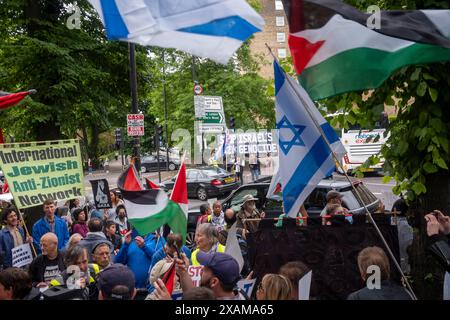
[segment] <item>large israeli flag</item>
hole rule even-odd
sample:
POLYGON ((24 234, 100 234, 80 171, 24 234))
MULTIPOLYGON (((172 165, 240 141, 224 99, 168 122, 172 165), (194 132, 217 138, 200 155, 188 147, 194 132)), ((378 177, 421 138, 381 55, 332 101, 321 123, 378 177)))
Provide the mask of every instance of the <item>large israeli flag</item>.
POLYGON ((323 178, 331 174, 335 167, 335 162, 330 149, 321 134, 316 124, 321 128, 339 159, 345 153, 345 149, 334 130, 322 116, 304 89, 293 79, 284 73, 278 63, 274 62, 276 98, 276 119, 279 138, 279 177, 282 189, 284 210, 291 217, 296 217, 304 201, 323 178))
POLYGON ((173 48, 187 52, 200 57, 209 58, 220 63, 226 63, 237 49, 254 33, 262 30, 265 21, 249 6, 245 0, 89 0, 98 13, 106 29, 109 40, 119 40, 136 43, 146 46, 157 46, 167 48, 173 48))

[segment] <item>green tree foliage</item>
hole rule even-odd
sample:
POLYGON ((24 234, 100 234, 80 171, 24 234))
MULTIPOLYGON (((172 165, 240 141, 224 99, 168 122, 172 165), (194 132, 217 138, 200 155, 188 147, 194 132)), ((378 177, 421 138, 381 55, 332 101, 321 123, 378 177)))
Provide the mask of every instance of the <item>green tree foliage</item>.
MULTIPOLYGON (((2 111, 2 126, 19 141, 42 140, 49 140, 82 136, 90 158, 96 158, 98 153, 99 134, 108 130, 114 125, 123 124, 127 112, 130 108, 128 73, 128 47, 126 43, 106 41, 101 23, 92 7, 85 0, 76 3, 81 10, 81 29, 69 29, 66 24, 71 15, 72 1, 2 0, 0 7, 0 19, 3 23, 0 27, 0 90, 15 92, 34 88, 38 92, 19 106, 2 111)), ((137 55, 141 95, 147 87, 144 84, 151 69, 148 65, 149 61, 146 57, 145 50, 141 50, 137 55)))
MULTIPOLYGON (((441 209, 448 214, 449 179, 448 168, 450 161, 449 143, 450 135, 450 114, 447 109, 450 102, 450 63, 435 63, 431 64, 404 67, 393 74, 382 86, 371 93, 365 91, 364 96, 371 96, 366 100, 362 98, 362 92, 344 94, 327 100, 323 102, 330 112, 348 112, 347 116, 343 115, 335 118, 332 123, 345 127, 356 122, 367 128, 373 127, 385 105, 395 105, 397 113, 389 125, 390 136, 380 155, 385 159, 385 169, 390 176, 385 178, 385 182, 394 177, 396 184, 393 190, 396 194, 404 193, 410 206, 411 220, 415 229, 414 239, 410 259, 414 285, 420 297, 429 299, 441 297, 442 270, 434 265, 433 260, 426 252, 427 241, 426 236, 426 225, 423 216, 434 209, 441 209)), ((385 9, 449 9, 449 1, 430 1, 412 0, 394 1, 386 0, 373 2, 364 0, 350 0, 349 3, 363 10, 369 5, 376 4, 385 9)), ((372 157, 365 166, 380 160, 372 157)))

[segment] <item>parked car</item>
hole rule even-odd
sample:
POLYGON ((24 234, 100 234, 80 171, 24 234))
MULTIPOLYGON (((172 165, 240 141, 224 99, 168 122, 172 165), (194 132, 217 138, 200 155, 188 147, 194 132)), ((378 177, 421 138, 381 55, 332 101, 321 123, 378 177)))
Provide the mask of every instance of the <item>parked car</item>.
MULTIPOLYGON (((348 181, 335 178, 330 179, 323 179, 305 201, 304 205, 310 217, 318 217, 326 204, 326 194, 331 190, 335 190, 343 194, 343 202, 351 214, 362 214, 365 212, 364 205, 368 208, 371 213, 376 211, 379 205, 380 201, 361 181, 357 180, 352 183, 360 194, 364 204, 359 202, 351 185, 348 181)), ((263 210, 266 214, 266 218, 276 218, 283 212, 282 207, 282 200, 281 196, 275 196, 268 199, 266 195, 270 185, 271 176, 266 178, 260 179, 255 183, 244 185, 233 192, 226 198, 222 202, 223 210, 231 208, 237 212, 242 206, 244 196, 249 194, 257 198, 256 205, 259 210, 263 210)))
MULTIPOLYGON (((186 170, 186 176, 188 192, 188 197, 197 198, 202 201, 205 201, 209 198, 224 196, 239 187, 239 184, 236 180, 236 176, 233 174, 228 172, 221 168, 212 166, 204 166, 186 170)), ((167 191, 172 190, 176 180, 176 176, 171 179, 165 181, 160 184, 161 188, 167 191)))
MULTIPOLYGON (((151 171, 157 171, 158 169, 158 165, 157 156, 149 155, 150 156, 145 156, 141 158, 141 172, 143 173, 151 171)), ((168 166, 169 170, 172 171, 176 170, 179 168, 180 164, 179 160, 177 159, 170 158, 168 166)), ((167 166, 167 159, 165 155, 160 155, 159 158, 159 162, 160 170, 162 171, 166 170, 167 166)))

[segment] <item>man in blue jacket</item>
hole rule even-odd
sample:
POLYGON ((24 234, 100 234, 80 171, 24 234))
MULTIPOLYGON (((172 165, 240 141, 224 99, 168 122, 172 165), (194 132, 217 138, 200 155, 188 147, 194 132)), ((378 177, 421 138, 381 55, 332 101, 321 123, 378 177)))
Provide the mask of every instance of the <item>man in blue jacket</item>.
POLYGON ((34 245, 38 254, 42 253, 41 252, 40 245, 40 240, 43 235, 49 232, 56 234, 58 241, 58 250, 62 250, 66 245, 69 239, 69 232, 66 224, 64 220, 60 218, 55 215, 55 210, 56 208, 53 200, 47 199, 43 204, 44 217, 38 220, 33 226, 32 230, 32 234, 34 245))
POLYGON ((26 237, 23 228, 19 226, 19 222, 17 210, 14 208, 8 208, 4 210, 2 217, 2 222, 6 225, 0 232, 0 256, 3 257, 2 267, 5 269, 12 266, 12 249, 23 244, 27 243, 32 243, 33 239, 30 237, 26 237))
POLYGON ((135 299, 145 299, 148 293, 146 287, 148 279, 148 271, 151 264, 152 258, 155 252, 160 249, 163 248, 166 242, 164 238, 161 236, 150 233, 144 237, 139 236, 134 229, 126 234, 124 242, 120 250, 114 259, 114 263, 120 263, 128 266, 133 272, 135 276, 135 286, 137 290, 137 295, 135 299))

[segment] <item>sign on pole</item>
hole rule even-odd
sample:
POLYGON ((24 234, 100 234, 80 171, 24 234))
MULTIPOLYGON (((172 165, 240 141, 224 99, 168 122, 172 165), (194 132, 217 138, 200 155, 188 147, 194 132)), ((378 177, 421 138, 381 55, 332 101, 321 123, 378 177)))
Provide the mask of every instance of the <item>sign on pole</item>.
POLYGON ((127 117, 127 128, 128 136, 143 136, 144 134, 144 115, 142 114, 128 114, 127 117))
POLYGON ((11 250, 12 256, 12 266, 15 267, 21 267, 30 264, 33 260, 32 252, 31 251, 31 247, 29 243, 27 243, 16 247, 11 250))
POLYGON ((194 96, 195 118, 200 121, 200 133, 224 133, 226 126, 225 117, 223 108, 222 97, 218 96, 198 96, 194 96))
POLYGON ((82 197, 84 192, 83 170, 79 142, 76 140, 66 140, 62 141, 34 142, 24 143, 0 144, 0 166, 8 182, 10 190, 13 195, 16 205, 20 209, 41 205, 47 199, 51 199, 57 201, 62 201, 82 197))
POLYGON ((96 209, 107 209, 112 208, 112 203, 109 188, 108 181, 105 179, 101 179, 97 180, 90 180, 92 187, 95 204, 96 209))

